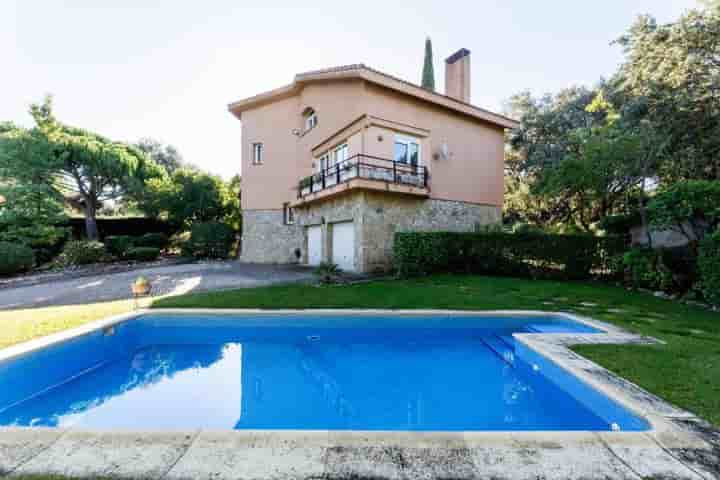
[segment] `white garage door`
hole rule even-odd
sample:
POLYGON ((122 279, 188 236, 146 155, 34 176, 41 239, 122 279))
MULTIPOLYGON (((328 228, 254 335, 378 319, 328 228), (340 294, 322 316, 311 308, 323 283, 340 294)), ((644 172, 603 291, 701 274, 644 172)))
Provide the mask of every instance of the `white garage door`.
POLYGON ((345 271, 355 271, 354 258, 355 247, 354 234, 354 222, 343 222, 341 223, 336 223, 332 225, 332 261, 345 271))
POLYGON ((322 260, 322 235, 321 226, 310 226, 307 231, 308 235, 308 264, 312 266, 316 266, 320 264, 322 260))

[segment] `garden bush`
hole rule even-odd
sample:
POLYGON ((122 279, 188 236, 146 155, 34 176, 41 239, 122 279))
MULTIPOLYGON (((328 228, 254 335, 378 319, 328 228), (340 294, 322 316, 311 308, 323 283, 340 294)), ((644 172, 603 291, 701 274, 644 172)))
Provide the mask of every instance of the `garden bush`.
POLYGON ((79 241, 73 240, 66 243, 61 254, 57 257, 56 261, 59 266, 66 267, 90 264, 104 261, 107 254, 103 243, 95 241, 79 241))
POLYGON ((586 279, 598 276, 610 277, 617 271, 612 261, 624 248, 624 241, 616 237, 598 237, 579 235, 558 235, 533 232, 517 233, 488 232, 480 233, 436 232, 409 232, 395 234, 394 255, 397 270, 400 275, 405 276, 437 272, 479 273, 506 276, 564 279, 586 279))
POLYGON ((691 290, 697 279, 696 256, 689 247, 677 247, 657 249, 651 249, 647 247, 636 247, 625 253, 623 259, 623 263, 625 270, 625 283, 634 288, 643 288, 668 292, 684 293, 691 290))
POLYGON ((169 243, 169 238, 166 234, 162 233, 147 233, 139 237, 136 237, 135 244, 139 247, 151 247, 156 248, 161 250, 167 247, 169 243))
POLYGON ((110 253, 119 257, 124 258, 129 250, 136 246, 136 238, 128 235, 117 235, 115 236, 109 236, 104 239, 106 248, 110 253))
POLYGON ((720 305, 720 229, 715 234, 708 237, 702 241, 699 250, 698 263, 698 267, 700 279, 700 288, 706 300, 715 305, 720 305))
MULTIPOLYGON (((177 226, 171 224, 165 220, 149 217, 118 217, 114 218, 97 218, 98 229, 102 239, 111 236, 133 235, 139 232, 161 232, 167 235, 172 235, 178 230, 177 226)), ((63 226, 70 227, 73 239, 81 239, 85 238, 85 222, 84 218, 70 218, 58 226, 63 226)))
POLYGON ((234 243, 235 237, 234 231, 226 224, 218 222, 208 222, 204 223, 196 223, 191 226, 190 238, 182 245, 183 255, 199 258, 227 258, 230 254, 234 243))
POLYGON ((34 264, 34 254, 32 249, 28 246, 16 243, 4 242, 0 242, 0 275, 10 275, 30 270, 34 264))
POLYGON ((140 261, 151 261, 155 260, 159 257, 160 253, 160 249, 155 247, 135 247, 128 250, 126 254, 126 258, 133 260, 140 261))

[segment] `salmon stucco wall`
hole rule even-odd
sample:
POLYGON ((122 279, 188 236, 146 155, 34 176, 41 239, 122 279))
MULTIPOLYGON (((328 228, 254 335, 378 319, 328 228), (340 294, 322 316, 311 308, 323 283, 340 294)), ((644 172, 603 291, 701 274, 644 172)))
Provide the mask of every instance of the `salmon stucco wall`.
MULTIPOLYGON (((242 208, 246 210, 280 210, 284 203, 296 200, 298 180, 314 172, 313 148, 325 141, 363 115, 379 120, 379 124, 372 124, 347 138, 350 156, 361 153, 389 159, 393 158, 395 133, 417 137, 421 146, 421 161, 428 169, 430 177, 430 197, 434 199, 466 202, 484 205, 503 206, 504 133, 502 128, 359 79, 307 84, 293 96, 243 111, 242 116, 242 165, 243 187, 242 208), (319 117, 317 127, 303 133, 303 111, 313 108, 319 117), (264 144, 264 160, 262 165, 252 165, 252 144, 257 142, 264 144), (447 159, 439 155, 443 144, 447 145, 447 159), (294 136, 293 130, 302 132, 294 136)), ((343 142, 340 136, 335 143, 343 142)))
POLYGON ((246 210, 262 210, 281 209, 283 204, 296 199, 298 181, 303 177, 311 174, 313 170, 312 148, 361 115, 363 110, 364 84, 360 79, 307 85, 296 95, 254 108, 242 112, 242 167, 243 185, 242 208, 246 210), (317 127, 303 133, 303 112, 308 108, 314 109, 318 117, 317 127), (264 160, 262 165, 253 165, 252 145, 257 142, 264 144, 264 160), (299 136, 293 134, 293 130, 300 130, 299 136))
MULTIPOLYGON (((497 206, 502 206, 504 189, 504 132, 502 128, 427 103, 376 85, 368 84, 366 88, 366 110, 369 115, 408 126, 408 130, 415 128, 429 131, 427 138, 417 135, 421 139, 422 161, 429 169, 431 190, 431 198, 497 206), (448 147, 448 158, 433 159, 434 154, 438 154, 443 143, 448 147)), ((379 142, 377 132, 370 129, 366 132, 365 147, 366 153, 392 159, 393 151, 393 139, 384 137, 379 142)))

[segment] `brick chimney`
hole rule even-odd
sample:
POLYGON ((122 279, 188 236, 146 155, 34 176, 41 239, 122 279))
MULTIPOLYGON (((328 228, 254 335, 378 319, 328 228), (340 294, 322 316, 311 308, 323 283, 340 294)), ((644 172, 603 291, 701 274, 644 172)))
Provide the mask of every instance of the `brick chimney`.
POLYGON ((445 82, 445 94, 451 97, 470 104, 470 86, 471 82, 470 61, 470 51, 464 48, 458 51, 446 59, 445 82))

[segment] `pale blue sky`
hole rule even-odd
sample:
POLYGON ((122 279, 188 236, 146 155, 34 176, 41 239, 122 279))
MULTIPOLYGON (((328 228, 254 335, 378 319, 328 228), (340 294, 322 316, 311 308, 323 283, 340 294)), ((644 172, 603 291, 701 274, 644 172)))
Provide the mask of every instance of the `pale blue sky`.
POLYGON ((55 97, 56 114, 64 121, 120 140, 133 141, 146 135, 177 146, 187 160, 226 178, 240 171, 240 124, 225 109, 229 102, 289 83, 295 73, 324 67, 361 62, 416 83, 420 80, 425 35, 431 36, 435 54, 436 85, 443 91, 444 58, 463 46, 472 51, 472 103, 497 111, 510 95, 528 89, 539 95, 575 84, 591 84, 613 72, 621 58, 619 47, 610 45, 640 13, 651 13, 661 21, 670 21, 695 4, 695 0, 566 0, 364 1, 351 3, 334 1, 154 0, 0 0, 0 119, 28 125, 27 105, 51 92, 55 97))

